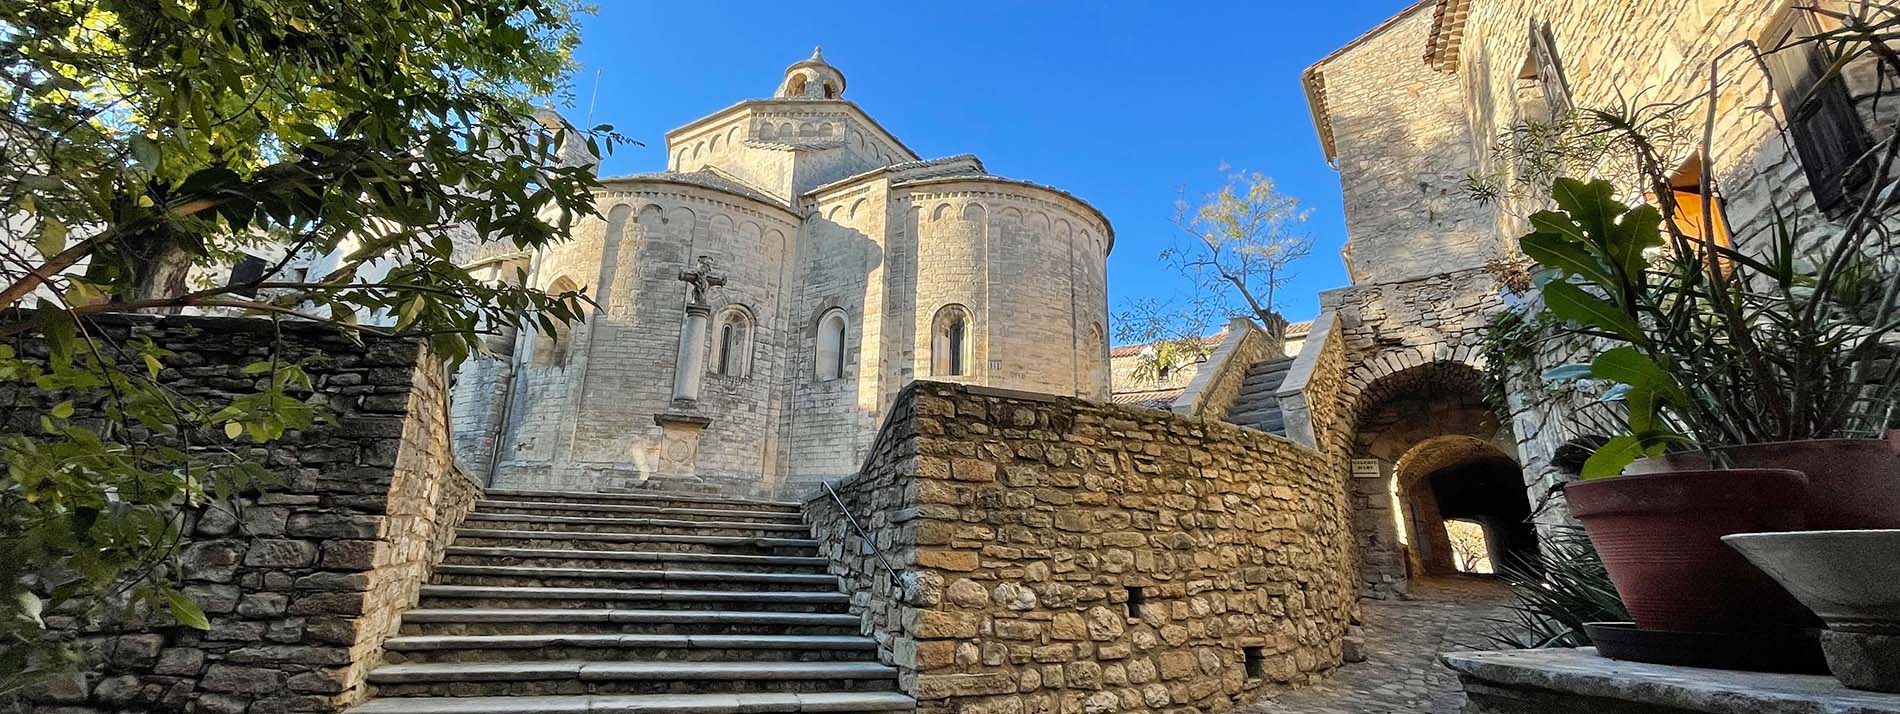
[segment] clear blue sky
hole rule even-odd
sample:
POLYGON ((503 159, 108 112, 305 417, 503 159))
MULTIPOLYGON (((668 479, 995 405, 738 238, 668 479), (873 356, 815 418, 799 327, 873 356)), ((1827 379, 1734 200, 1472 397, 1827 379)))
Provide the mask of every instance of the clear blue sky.
POLYGON ((1113 221, 1117 242, 1108 262, 1111 313, 1131 297, 1176 295, 1185 283, 1158 264, 1155 255, 1173 239, 1172 206, 1183 186, 1193 197, 1219 186, 1221 163, 1264 172, 1313 210, 1308 226, 1316 244, 1283 304, 1289 319, 1307 319, 1318 310, 1314 292, 1347 283, 1339 250, 1345 239, 1337 175, 1323 160, 1298 78, 1302 69, 1411 4, 1411 0, 1168 2, 765 2, 597 0, 600 12, 585 23, 574 107, 563 110, 577 123, 586 116, 596 68, 604 71, 591 118, 647 145, 622 147, 602 167, 606 175, 663 169, 664 132, 743 99, 769 97, 787 65, 807 57, 815 44, 848 77, 846 95, 923 157, 977 153, 991 173, 1060 187, 1094 204, 1113 221))

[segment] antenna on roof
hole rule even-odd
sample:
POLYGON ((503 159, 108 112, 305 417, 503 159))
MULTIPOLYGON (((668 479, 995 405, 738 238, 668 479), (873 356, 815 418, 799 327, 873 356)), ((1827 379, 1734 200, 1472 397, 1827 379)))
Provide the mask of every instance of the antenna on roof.
POLYGON ((589 106, 585 122, 589 127, 593 126, 592 117, 597 99, 600 82, 603 69, 597 67, 596 74, 596 80, 590 98, 589 106))

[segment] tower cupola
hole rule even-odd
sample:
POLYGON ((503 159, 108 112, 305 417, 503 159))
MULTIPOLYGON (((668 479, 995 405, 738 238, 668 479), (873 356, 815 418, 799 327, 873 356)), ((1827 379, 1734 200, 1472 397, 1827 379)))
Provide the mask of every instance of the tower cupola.
POLYGON ((839 70, 826 62, 822 55, 822 47, 815 48, 811 57, 793 64, 787 68, 784 79, 775 94, 778 99, 840 99, 845 87, 845 77, 839 70))

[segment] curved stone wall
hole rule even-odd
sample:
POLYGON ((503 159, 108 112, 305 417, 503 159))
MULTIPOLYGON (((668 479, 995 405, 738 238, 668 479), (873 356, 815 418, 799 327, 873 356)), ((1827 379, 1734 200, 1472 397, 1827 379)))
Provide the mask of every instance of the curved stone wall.
POLYGON ((905 228, 917 236, 917 271, 910 367, 917 377, 1097 399, 1105 399, 1109 388, 1107 374, 1106 226, 1094 212, 1061 192, 1011 181, 983 177, 921 181, 899 190, 893 203, 909 207, 905 228), (941 374, 932 369, 930 340, 933 320, 946 305, 963 305, 974 315, 970 364, 964 375, 941 374))

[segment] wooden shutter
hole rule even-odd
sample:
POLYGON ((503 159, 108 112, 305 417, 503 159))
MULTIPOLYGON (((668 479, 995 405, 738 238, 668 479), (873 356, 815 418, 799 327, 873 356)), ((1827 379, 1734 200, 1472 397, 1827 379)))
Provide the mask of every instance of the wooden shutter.
POLYGON ((1795 144, 1796 153, 1809 180, 1818 207, 1825 212, 1841 212, 1867 185, 1870 172, 1867 166, 1855 162, 1872 147, 1872 141, 1860 119, 1844 82, 1838 75, 1828 76, 1827 71, 1833 60, 1825 48, 1815 43, 1794 44, 1815 34, 1814 26, 1804 10, 1792 9, 1773 35, 1766 59, 1795 144))
POLYGON ((1540 23, 1532 19, 1529 36, 1529 52, 1550 116, 1554 120, 1566 114, 1572 107, 1571 91, 1556 48, 1554 37, 1548 23, 1540 23))

